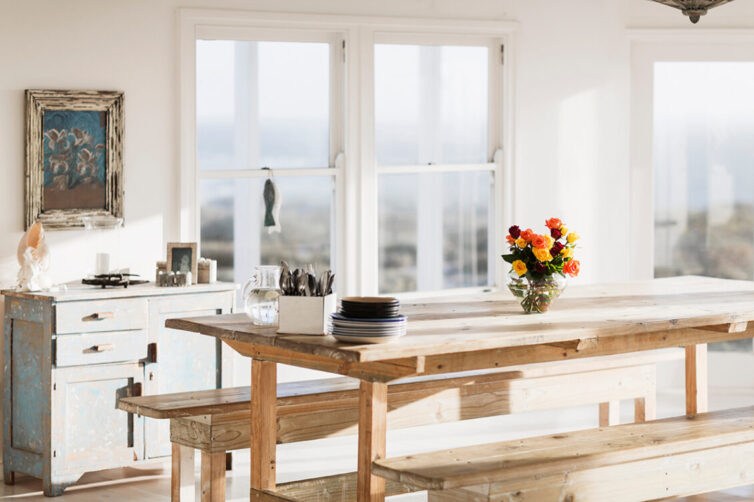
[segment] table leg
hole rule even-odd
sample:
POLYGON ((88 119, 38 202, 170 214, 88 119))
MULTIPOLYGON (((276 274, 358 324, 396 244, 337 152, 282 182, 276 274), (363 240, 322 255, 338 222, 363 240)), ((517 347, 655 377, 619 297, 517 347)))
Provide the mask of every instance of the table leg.
POLYGON ((357 502, 381 502, 385 500, 385 479, 371 474, 371 463, 378 458, 384 458, 386 450, 387 391, 387 384, 379 382, 374 383, 362 381, 360 385, 359 407, 358 444, 358 463, 357 502))
POLYGON ((686 396, 686 415, 708 412, 708 392, 707 359, 707 344, 699 344, 685 347, 685 374, 686 396))
POLYGON ((274 490, 276 485, 276 452, 277 426, 276 421, 277 387, 276 363, 258 360, 252 360, 251 367, 251 399, 250 403, 251 421, 251 434, 250 447, 251 463, 250 486, 252 490, 274 490))

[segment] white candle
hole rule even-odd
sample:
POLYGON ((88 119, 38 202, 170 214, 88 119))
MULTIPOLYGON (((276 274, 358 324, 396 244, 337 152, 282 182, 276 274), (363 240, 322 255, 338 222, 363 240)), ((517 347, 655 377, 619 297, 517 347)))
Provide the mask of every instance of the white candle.
POLYGON ((110 269, 110 253, 96 253, 96 258, 95 275, 101 275, 109 273, 110 269))

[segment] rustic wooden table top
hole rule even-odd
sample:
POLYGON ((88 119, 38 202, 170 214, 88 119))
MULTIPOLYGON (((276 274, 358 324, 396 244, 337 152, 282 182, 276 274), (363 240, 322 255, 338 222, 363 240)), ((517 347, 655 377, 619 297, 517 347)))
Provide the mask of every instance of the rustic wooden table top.
POLYGON ((546 314, 525 314, 516 300, 507 292, 488 293, 460 298, 436 298, 402 305, 402 312, 408 316, 407 335, 388 344, 360 345, 340 343, 330 336, 277 335, 275 328, 254 327, 244 314, 237 314, 167 320, 167 327, 215 336, 230 342, 248 344, 350 363, 361 363, 510 349, 516 347, 544 345, 582 350, 599 346, 605 348, 591 355, 596 355, 753 337, 754 333, 747 330, 746 322, 754 320, 754 282, 717 279, 692 276, 599 285, 576 285, 569 287, 546 314), (657 337, 664 333, 672 333, 674 338, 657 337))

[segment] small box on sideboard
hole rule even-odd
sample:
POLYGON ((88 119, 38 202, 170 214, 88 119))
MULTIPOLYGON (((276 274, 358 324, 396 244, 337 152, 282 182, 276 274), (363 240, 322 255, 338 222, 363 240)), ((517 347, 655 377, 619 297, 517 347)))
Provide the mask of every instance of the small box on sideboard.
POLYGON ((285 334, 326 335, 330 315, 336 311, 337 299, 335 294, 330 294, 323 297, 319 296, 279 296, 279 324, 278 333, 285 334))

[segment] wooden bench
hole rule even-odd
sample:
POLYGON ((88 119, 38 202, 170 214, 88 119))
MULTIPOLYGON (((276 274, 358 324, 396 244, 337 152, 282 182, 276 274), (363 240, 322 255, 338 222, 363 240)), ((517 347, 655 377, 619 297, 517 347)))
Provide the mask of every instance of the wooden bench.
MULTIPOLYGON (((388 426, 393 429, 523 412, 600 403, 599 425, 613 425, 619 421, 619 400, 634 399, 635 419, 641 421, 655 419, 656 363, 684 359, 683 349, 667 349, 660 351, 530 365, 496 370, 404 379, 388 386, 388 426)), ((192 500, 194 495, 194 448, 201 451, 201 491, 203 500, 224 500, 226 452, 250 447, 249 409, 250 387, 241 387, 176 394, 122 398, 118 406, 123 410, 156 419, 171 419, 171 440, 173 444, 172 483, 172 500, 192 500)), ((278 384, 278 444, 357 434, 359 381, 346 378, 330 378, 319 380, 278 384)), ((295 499, 312 500, 355 500, 356 473, 279 484, 276 492, 295 499)), ((393 482, 387 486, 388 496, 412 490, 393 482)))
POLYGON ((631 502, 692 495, 754 483, 754 407, 749 407, 675 418, 531 438, 374 461, 373 473, 392 481, 407 484, 418 490, 429 490, 430 502, 532 501, 587 502, 596 501, 631 502))

